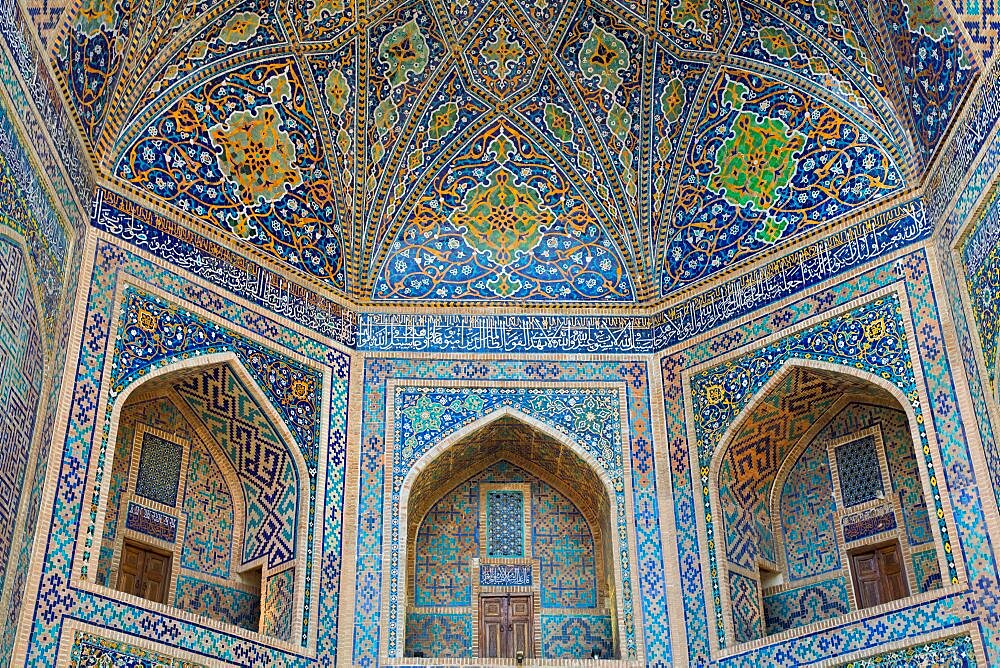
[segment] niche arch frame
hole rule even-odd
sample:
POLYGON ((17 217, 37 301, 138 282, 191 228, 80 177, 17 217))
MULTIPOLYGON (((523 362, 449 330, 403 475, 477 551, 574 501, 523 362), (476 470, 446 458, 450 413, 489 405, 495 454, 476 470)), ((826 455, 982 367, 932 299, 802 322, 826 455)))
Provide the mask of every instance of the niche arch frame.
POLYGON ((862 619, 918 601, 933 600, 953 593, 968 581, 962 558, 947 556, 962 553, 941 459, 940 444, 931 415, 931 403, 920 361, 908 296, 904 288, 896 283, 872 292, 743 345, 725 354, 681 371, 689 458, 694 471, 702 470, 695 423, 693 378, 825 324, 888 299, 895 300, 899 308, 897 323, 904 337, 903 353, 913 362, 908 369, 914 388, 912 397, 907 396, 898 386, 861 366, 823 360, 796 354, 785 354, 767 381, 758 388, 729 422, 713 447, 708 474, 708 508, 702 494, 694 494, 697 515, 699 552, 703 573, 711 574, 713 557, 719 570, 718 605, 713 604, 713 587, 705 587, 704 600, 708 618, 710 651, 714 657, 723 658, 786 639, 807 635, 820 629, 862 619), (732 612, 728 580, 723 587, 720 557, 726 548, 718 530, 722 525, 716 512, 720 507, 717 481, 721 455, 729 448, 741 426, 793 365, 849 376, 876 386, 892 395, 906 414, 915 452, 922 490, 927 503, 942 579, 942 587, 868 609, 852 611, 846 615, 814 623, 754 640, 739 642, 734 641, 732 612), (927 468, 928 459, 934 468, 939 491, 935 495, 927 468), (951 552, 945 545, 940 529, 940 522, 947 528, 951 552), (938 522, 932 500, 938 503, 943 516, 938 522), (709 548, 709 529, 713 532, 715 547, 709 548), (923 416, 918 420, 914 405, 921 407, 923 416), (715 618, 721 617, 722 635, 715 618), (957 582, 950 581, 951 567, 957 582), (921 449, 924 443, 929 447, 925 454, 921 449))
MULTIPOLYGON (((111 330, 100 379, 99 398, 91 454, 87 464, 87 492, 83 499, 84 507, 97 505, 90 522, 81 521, 77 529, 82 536, 91 526, 95 537, 103 537, 111 468, 122 409, 134 393, 141 392, 150 382, 171 375, 188 375, 224 364, 238 378, 271 425, 291 459, 297 478, 297 508, 295 516, 295 558, 276 567, 271 573, 278 575, 294 567, 291 630, 289 640, 208 618, 168 605, 145 600, 96 583, 92 572, 97 567, 96 549, 86 547, 86 540, 78 540, 71 569, 71 585, 96 594, 117 598, 130 605, 200 625, 276 648, 297 651, 315 647, 318 635, 316 624, 311 621, 307 637, 302 637, 306 619, 315 619, 319 604, 320 577, 314 566, 309 607, 305 608, 307 553, 310 546, 316 554, 320 551, 323 531, 316 528, 311 546, 308 535, 310 504, 308 467, 303 453, 286 420, 229 343, 209 350, 182 350, 166 360, 151 362, 117 391, 113 384, 112 370, 117 348, 115 333, 123 321, 128 293, 132 291, 159 301, 169 310, 178 310, 206 321, 235 339, 251 342, 277 356, 307 368, 320 377, 318 416, 318 443, 315 503, 319 504, 325 495, 327 458, 325 444, 329 433, 329 398, 327 390, 331 382, 331 373, 291 350, 277 350, 259 336, 231 322, 223 321, 203 308, 135 279, 118 282, 114 292, 111 330), (103 476, 98 480, 98 471, 103 469, 103 476)), ((265 593, 262 585, 261 601, 265 593)))
MULTIPOLYGON (((10 613, 16 610, 15 623, 31 608, 24 603, 30 597, 28 581, 31 562, 40 542, 27 535, 32 493, 37 480, 49 480, 53 464, 51 455, 57 444, 42 436, 47 413, 59 408, 52 406, 51 387, 60 381, 59 373, 54 371, 54 351, 46 342, 47 337, 52 336, 54 344, 57 331, 47 331, 45 301, 40 283, 34 280, 40 273, 32 255, 27 237, 16 229, 0 221, 0 244, 6 243, 20 254, 27 277, 27 287, 38 332, 41 374, 38 397, 32 422, 30 440, 26 443, 27 453, 18 499, 18 507, 12 521, 10 551, 0 587, 0 608, 10 613), (16 576, 20 570, 24 576, 19 583, 16 576)), ((39 501, 35 519, 35 533, 40 534, 39 530, 46 506, 46 491, 39 489, 37 493, 39 501)), ((60 285, 58 306, 62 306, 69 297, 64 280, 60 285)), ((8 650, 15 651, 19 641, 15 638, 8 650)), ((67 251, 75 243, 69 240, 67 251)), ((0 658, 4 655, 0 645, 0 658)), ((53 421, 53 432, 57 428, 53 421)))
MULTIPOLYGON (((818 370, 862 380, 890 393, 903 408, 914 445, 921 441, 913 408, 899 388, 878 376, 864 370, 817 360, 790 358, 782 363, 771 378, 756 392, 726 430, 713 452, 709 478, 711 513, 715 527, 715 554, 721 577, 722 564, 729 562, 726 556, 727 543, 722 519, 719 476, 722 460, 746 422, 774 389, 797 369, 818 370)), ((828 416, 829 409, 816 424, 823 426, 814 432, 815 425, 803 435, 780 465, 769 492, 768 507, 772 510, 771 501, 774 497, 774 486, 786 463, 804 443, 808 445, 807 437, 817 434, 835 415, 828 416)), ((734 632, 730 589, 727 583, 720 587, 720 599, 727 638, 732 640, 734 632)), ((949 572, 942 538, 937 523, 930 523, 941 574, 949 572)), ((924 498, 934 498, 925 461, 916 456, 919 477, 924 498)), ((860 613, 866 617, 884 608, 898 607, 901 602, 909 601, 917 592, 912 592, 902 599, 864 610, 851 609, 851 613, 860 613)), ((832 623, 844 616, 838 617, 782 632, 794 636, 813 628, 817 624, 832 623)), ((742 643, 734 643, 733 647, 768 641, 772 636, 765 634, 762 638, 742 643)), ((849 600, 855 606, 855 596, 848 588, 849 600)), ((913 579, 911 570, 908 564, 906 570, 908 581, 913 579)))
MULTIPOLYGON (((383 595, 382 619, 397 626, 395 643, 390 643, 386 634, 381 634, 379 652, 382 662, 389 666, 400 662, 421 663, 420 659, 404 659, 406 608, 409 595, 410 573, 406 567, 410 558, 405 539, 409 531, 407 518, 410 495, 415 481, 439 456, 464 441, 468 436, 502 418, 512 418, 554 440, 580 458, 597 477, 608 497, 611 530, 624 524, 627 529, 624 540, 611 541, 614 569, 614 636, 618 641, 622 658, 616 660, 617 665, 644 665, 645 655, 639 587, 635 536, 630 456, 622 456, 622 494, 625 500, 625 517, 619 514, 615 484, 610 475, 583 446, 551 425, 512 406, 502 406, 468 424, 463 425, 448 433, 415 460, 404 476, 400 487, 398 509, 392 510, 391 491, 384 501, 383 530, 386 537, 382 546, 383 563, 390 564, 394 557, 391 536, 397 530, 401 545, 396 554, 399 566, 394 575, 392 568, 384 568, 381 579, 383 592, 388 592, 393 584, 397 587, 396 605, 392 604, 391 596, 383 595), (632 615, 636 655, 633 659, 625 656, 626 613, 623 602, 622 552, 626 545, 632 573, 630 581, 632 606, 628 612, 632 615)), ((390 463, 396 447, 393 425, 395 410, 393 398, 386 429, 386 458, 390 463)), ((627 431, 627 417, 619 413, 616 424, 623 434, 627 431)), ((391 466, 387 471, 384 488, 390 491, 394 482, 391 466)), ((500 389, 495 385, 461 385, 462 389, 500 389)), ((559 660, 533 659, 539 665, 559 663, 559 660)), ((538 384, 530 383, 522 386, 538 390, 538 384)), ((609 384, 608 389, 619 393, 621 388, 609 384)), ((406 387, 412 385, 404 381, 392 385, 406 387)), ((622 446, 628 448, 628 440, 623 438, 622 446)), ((414 383, 422 387, 426 383, 414 383)))

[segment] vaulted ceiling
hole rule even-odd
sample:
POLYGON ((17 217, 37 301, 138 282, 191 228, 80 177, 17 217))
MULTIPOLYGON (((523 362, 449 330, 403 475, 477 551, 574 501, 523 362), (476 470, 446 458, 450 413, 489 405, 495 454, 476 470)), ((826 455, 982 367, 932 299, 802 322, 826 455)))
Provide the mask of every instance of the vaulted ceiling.
POLYGON ((422 0, 365 4, 360 0, 86 0, 62 25, 52 52, 101 170, 108 179, 216 228, 237 243, 311 276, 357 304, 505 302, 622 305, 661 301, 790 240, 915 186, 978 70, 956 27, 927 1, 795 0, 422 0))

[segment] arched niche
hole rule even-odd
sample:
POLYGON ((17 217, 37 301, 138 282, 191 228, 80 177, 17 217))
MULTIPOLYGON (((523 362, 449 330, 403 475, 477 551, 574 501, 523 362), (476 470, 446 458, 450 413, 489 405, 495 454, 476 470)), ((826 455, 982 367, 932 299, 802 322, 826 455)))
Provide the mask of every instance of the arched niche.
POLYGON ((607 474, 594 462, 533 419, 505 410, 484 419, 428 452, 416 465, 403 483, 400 507, 401 537, 405 530, 405 551, 401 556, 403 593, 400 619, 407 619, 403 655, 430 658, 483 658, 489 650, 483 644, 482 608, 485 598, 507 595, 529 597, 532 605, 532 645, 526 654, 537 659, 591 659, 595 649, 602 659, 618 658, 621 623, 617 592, 620 587, 620 552, 614 544, 618 533, 614 496, 607 474), (522 526, 506 525, 522 536, 523 553, 491 552, 491 495, 509 492, 523 495, 522 526), (429 577, 447 581, 452 593, 440 599, 426 595, 429 577), (569 588, 569 595, 554 579, 577 577, 582 581, 592 578, 592 587, 569 588), (573 570, 573 575, 553 571, 560 549, 573 570), (416 643, 412 635, 418 628, 423 635, 437 633, 448 640, 427 645, 427 637, 416 643), (555 627, 560 626, 562 643, 551 641, 555 627), (429 543, 443 549, 427 555, 429 543), (455 506, 461 506, 461 517, 455 516, 455 506), (455 504, 456 495, 468 497, 455 504), (441 516, 456 520, 442 523, 441 516))
MULTIPOLYGON (((32 489, 44 474, 46 442, 50 435, 45 433, 44 416, 47 406, 45 396, 47 361, 45 357, 44 298, 34 285, 39 278, 23 238, 0 224, 0 397, 4 402, 0 414, 0 561, 0 609, 5 610, 5 620, 16 620, 21 607, 26 581, 29 576, 29 562, 37 510, 38 496, 32 501, 32 489)), ((9 625, 7 636, 0 639, 0 665, 9 658, 14 626, 9 625)))
POLYGON ((115 446, 110 479, 104 498, 101 547, 95 582, 127 594, 139 605, 161 604, 290 642, 302 628, 304 545, 309 480, 304 460, 280 414, 234 353, 217 353, 165 367, 128 387, 119 396, 113 410, 111 441, 115 446))
POLYGON ((919 430, 909 404, 892 385, 860 371, 812 362, 808 364, 793 360, 785 364, 745 407, 725 433, 713 455, 709 478, 716 551, 727 637, 738 644, 806 626, 940 587, 945 555, 926 503, 931 485, 917 447, 919 430), (874 580, 870 566, 874 563, 878 572, 874 580))

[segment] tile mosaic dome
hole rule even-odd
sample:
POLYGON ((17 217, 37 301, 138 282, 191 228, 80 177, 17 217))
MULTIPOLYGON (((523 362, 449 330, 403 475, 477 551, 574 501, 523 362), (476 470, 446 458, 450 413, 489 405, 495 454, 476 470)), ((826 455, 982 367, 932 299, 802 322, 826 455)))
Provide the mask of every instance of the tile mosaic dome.
POLYGON ((660 303, 731 268, 919 185, 923 172, 976 72, 953 25, 929 3, 893 0, 873 6, 846 0, 586 0, 467 0, 364 3, 347 0, 86 1, 66 20, 52 47, 87 138, 106 179, 218 230, 359 305, 491 303, 632 305, 660 303))

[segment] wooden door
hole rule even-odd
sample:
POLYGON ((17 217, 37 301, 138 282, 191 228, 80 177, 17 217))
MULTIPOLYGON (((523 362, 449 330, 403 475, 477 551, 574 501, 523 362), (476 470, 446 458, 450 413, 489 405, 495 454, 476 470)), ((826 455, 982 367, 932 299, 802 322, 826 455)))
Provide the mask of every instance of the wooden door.
POLYGON ((506 629, 505 615, 506 603, 505 597, 499 596, 485 596, 481 598, 480 631, 480 657, 485 658, 500 658, 504 656, 504 637, 506 629))
POLYGON ((895 543, 851 554, 851 564, 859 608, 866 608, 902 598, 909 595, 899 544, 895 543))
POLYGON ((118 590, 133 594, 152 601, 163 603, 167 602, 167 592, 170 580, 171 564, 172 559, 170 555, 151 548, 126 541, 123 546, 119 569, 118 590))
POLYGON ((525 658, 532 658, 532 598, 528 596, 510 596, 508 606, 508 621, 510 652, 507 657, 515 657, 518 651, 523 652, 525 658))
POLYGON ((480 600, 480 658, 515 658, 518 652, 523 652, 525 658, 531 658, 533 654, 533 620, 532 599, 530 595, 513 596, 509 595, 483 595, 480 600))

